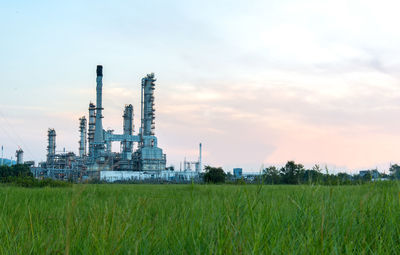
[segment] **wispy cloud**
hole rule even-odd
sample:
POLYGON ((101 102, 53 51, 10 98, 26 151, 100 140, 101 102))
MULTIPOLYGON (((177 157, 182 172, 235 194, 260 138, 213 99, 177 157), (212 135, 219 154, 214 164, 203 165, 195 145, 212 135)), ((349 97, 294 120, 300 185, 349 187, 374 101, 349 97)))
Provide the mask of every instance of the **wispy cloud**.
POLYGON ((103 64, 105 68, 104 87, 104 126, 121 133, 123 105, 131 103, 135 109, 135 124, 139 125, 140 80, 145 74, 154 71, 158 79, 156 93, 156 130, 160 145, 168 155, 168 162, 177 165, 185 157, 197 159, 197 142, 203 142, 205 163, 227 167, 244 166, 256 171, 262 163, 277 164, 293 159, 308 164, 319 163, 334 166, 337 170, 381 166, 397 160, 400 124, 397 116, 400 109, 400 56, 398 49, 400 38, 395 25, 400 23, 399 2, 388 0, 379 2, 366 0, 290 1, 204 1, 200 2, 174 0, 167 3, 98 3, 94 6, 73 1, 61 5, 8 3, 0 12, 0 21, 8 25, 0 42, 0 63, 1 109, 8 121, 0 120, 0 125, 12 131, 0 133, 0 141, 11 148, 22 140, 35 160, 44 159, 47 127, 54 127, 57 131, 57 146, 77 152, 78 118, 87 114, 88 103, 95 100, 95 64, 103 64), (29 48, 21 42, 29 41, 29 48))

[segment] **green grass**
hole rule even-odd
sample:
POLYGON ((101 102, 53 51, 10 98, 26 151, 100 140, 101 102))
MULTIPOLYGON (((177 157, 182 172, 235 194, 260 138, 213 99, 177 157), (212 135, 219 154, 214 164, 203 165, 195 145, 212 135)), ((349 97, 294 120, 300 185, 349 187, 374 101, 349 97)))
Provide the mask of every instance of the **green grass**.
POLYGON ((0 254, 196 254, 352 254, 400 254, 400 187, 398 183, 391 182, 356 186, 317 186, 193 185, 75 185, 69 188, 36 188, 32 189, 0 185, 0 254))

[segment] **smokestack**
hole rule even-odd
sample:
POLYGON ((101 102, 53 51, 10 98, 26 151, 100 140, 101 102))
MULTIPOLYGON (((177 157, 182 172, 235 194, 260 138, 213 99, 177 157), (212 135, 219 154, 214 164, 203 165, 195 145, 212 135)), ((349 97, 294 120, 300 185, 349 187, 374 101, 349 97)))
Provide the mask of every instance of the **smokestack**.
POLYGON ((98 65, 96 70, 97 76, 96 80, 97 84, 96 89, 96 116, 95 129, 94 142, 94 146, 95 156, 97 156, 100 152, 104 150, 104 138, 102 122, 102 117, 103 119, 102 112, 103 108, 102 107, 102 85, 103 87, 102 81, 103 75, 102 66, 98 65))
POLYGON ((97 65, 97 67, 96 71, 97 77, 101 76, 102 77, 103 76, 102 69, 103 68, 102 65, 97 65))
POLYGON ((87 151, 86 141, 87 137, 87 121, 85 117, 86 116, 84 116, 79 119, 80 123, 79 130, 80 134, 79 149, 79 155, 80 157, 84 157, 86 155, 87 151))
POLYGON ((202 170, 202 143, 200 143, 199 146, 199 163, 198 161, 199 167, 199 172, 203 171, 202 170))

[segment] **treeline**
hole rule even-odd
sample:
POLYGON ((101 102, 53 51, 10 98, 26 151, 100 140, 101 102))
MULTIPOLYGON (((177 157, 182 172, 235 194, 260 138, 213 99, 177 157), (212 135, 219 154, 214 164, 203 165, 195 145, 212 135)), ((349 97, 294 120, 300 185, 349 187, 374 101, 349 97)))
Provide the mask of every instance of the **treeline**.
POLYGON ((324 184, 331 185, 346 184, 350 184, 368 182, 372 180, 373 170, 366 172, 365 175, 357 175, 359 174, 352 175, 343 172, 335 174, 331 174, 328 169, 321 169, 320 165, 316 165, 311 169, 305 169, 302 164, 297 164, 293 161, 289 161, 283 167, 279 168, 272 166, 268 167, 264 169, 261 176, 256 179, 266 184, 324 184))
POLYGON ((26 187, 68 187, 72 185, 71 183, 49 179, 45 179, 39 180, 33 177, 33 175, 30 170, 28 165, 21 164, 9 166, 5 165, 0 166, 0 183, 3 183, 17 186, 26 187))
POLYGON ((379 173, 376 169, 363 171, 362 175, 358 174, 352 175, 344 172, 340 172, 336 174, 330 173, 327 168, 323 169, 318 165, 316 165, 310 169, 306 169, 302 164, 298 164, 293 161, 288 161, 284 166, 279 168, 275 166, 271 166, 263 169, 259 175, 240 177, 235 176, 230 173, 225 173, 222 168, 218 168, 209 166, 205 166, 205 172, 203 175, 203 181, 207 183, 252 183, 275 184, 317 184, 328 185, 351 184, 358 184, 372 181, 378 179, 390 180, 391 179, 400 179, 400 166, 396 164, 391 166, 389 170, 390 174, 379 173))
POLYGON ((33 177, 33 175, 30 171, 29 166, 21 164, 19 164, 10 166, 4 165, 0 166, 0 181, 5 182, 6 182, 8 178, 13 177, 33 177))

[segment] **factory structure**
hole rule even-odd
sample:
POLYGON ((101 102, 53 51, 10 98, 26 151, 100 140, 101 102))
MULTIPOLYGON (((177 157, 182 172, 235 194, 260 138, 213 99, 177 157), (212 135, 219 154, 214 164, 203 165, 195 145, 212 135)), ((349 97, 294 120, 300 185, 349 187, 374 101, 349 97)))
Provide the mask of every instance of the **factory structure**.
MULTIPOLYGON (((103 81, 103 67, 98 65, 96 71, 96 104, 89 102, 88 116, 82 116, 79 120, 79 151, 77 156, 74 152, 65 152, 57 153, 56 148, 56 129, 49 129, 47 135, 47 154, 46 161, 41 163, 36 167, 32 166, 31 170, 37 178, 71 179, 77 181, 89 179, 94 179, 106 181, 118 181, 156 179, 171 181, 188 181, 198 178, 202 169, 201 158, 201 143, 199 149, 199 160, 195 162, 185 162, 184 171, 174 171, 172 167, 166 168, 166 155, 159 146, 155 134, 155 114, 154 93, 156 80, 153 73, 146 75, 141 81, 140 127, 138 133, 134 134, 134 109, 132 104, 125 105, 122 116, 123 134, 116 134, 112 129, 104 130, 103 125, 103 105, 102 101, 103 81), (120 152, 112 152, 112 142, 120 142, 120 152), (190 164, 194 164, 194 169, 191 168, 190 164)), ((23 154, 22 150, 16 154, 17 162, 23 162, 23 154)))

